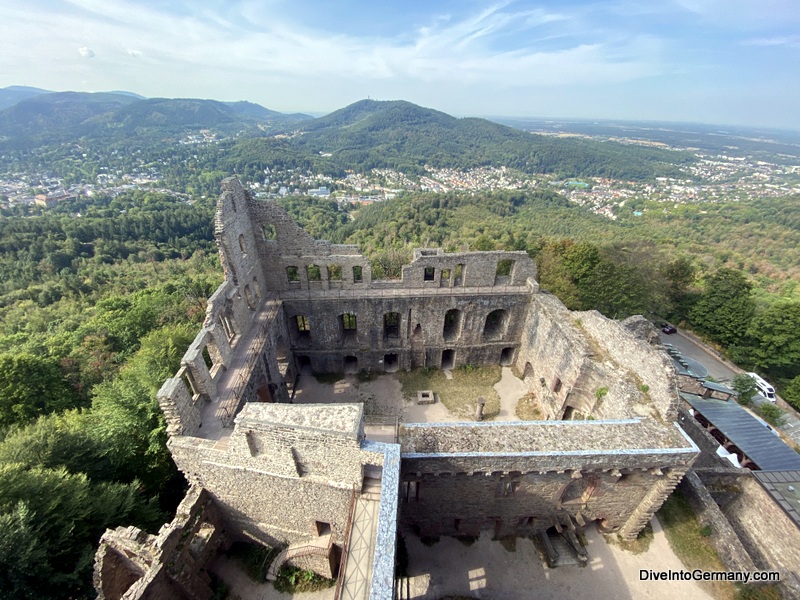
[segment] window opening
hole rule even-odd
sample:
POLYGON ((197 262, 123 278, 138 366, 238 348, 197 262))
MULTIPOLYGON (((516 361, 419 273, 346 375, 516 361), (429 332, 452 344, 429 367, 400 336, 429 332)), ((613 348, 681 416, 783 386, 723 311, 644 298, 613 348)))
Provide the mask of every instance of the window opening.
POLYGON ((307 272, 308 281, 313 282, 317 282, 321 281, 321 270, 319 266, 314 264, 306 266, 307 272))
POLYGON ((342 266, 338 264, 334 264, 332 265, 328 265, 328 275, 330 281, 342 281, 342 266))
POLYGON ((444 320, 443 335, 445 341, 453 341, 459 336, 461 324, 461 311, 457 309, 451 309, 446 312, 444 320))
POLYGON ((399 337, 399 328, 400 320, 399 313, 395 312, 390 312, 384 314, 384 336, 388 338, 395 338, 399 337))

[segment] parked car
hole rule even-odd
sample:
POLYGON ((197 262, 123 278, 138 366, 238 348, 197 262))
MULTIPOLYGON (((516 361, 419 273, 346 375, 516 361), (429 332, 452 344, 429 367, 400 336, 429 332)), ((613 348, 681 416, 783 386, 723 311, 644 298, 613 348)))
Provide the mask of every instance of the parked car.
POLYGON ((677 329, 673 326, 669 324, 666 324, 662 329, 663 333, 668 334, 672 334, 677 333, 677 329))

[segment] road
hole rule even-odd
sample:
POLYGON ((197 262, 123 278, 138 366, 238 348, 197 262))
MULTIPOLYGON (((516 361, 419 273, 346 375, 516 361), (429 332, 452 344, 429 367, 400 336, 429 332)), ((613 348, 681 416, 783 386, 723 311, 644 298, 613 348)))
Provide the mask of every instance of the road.
MULTIPOLYGON (((703 365, 714 380, 729 385, 733 378, 742 371, 733 369, 719 359, 716 355, 700 342, 697 342, 680 332, 669 335, 660 333, 662 343, 670 343, 687 358, 697 361, 703 365)), ((784 423, 778 429, 800 445, 800 415, 790 406, 779 398, 776 405, 784 411, 784 423)), ((754 396, 754 404, 758 405, 768 401, 759 396, 754 396)))

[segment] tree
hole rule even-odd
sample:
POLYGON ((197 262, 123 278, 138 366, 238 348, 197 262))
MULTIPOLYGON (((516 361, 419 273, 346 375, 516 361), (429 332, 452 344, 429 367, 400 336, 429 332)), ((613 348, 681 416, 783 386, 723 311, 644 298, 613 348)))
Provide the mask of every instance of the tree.
POLYGON ((775 377, 792 378, 800 375, 800 302, 794 301, 780 301, 770 306, 754 318, 748 331, 748 336, 754 340, 751 357, 754 364, 775 377))
POLYGON ((152 503, 142 499, 136 481, 130 484, 110 483, 92 483, 84 474, 70 474, 64 469, 29 468, 19 464, 0 464, 0 574, 0 595, 9 598, 57 598, 83 596, 89 591, 91 580, 91 566, 97 539, 108 526, 122 522, 133 523, 141 527, 152 527, 164 518, 152 503))
POLYGON ((37 416, 74 407, 77 402, 76 395, 66 382, 57 362, 50 358, 24 353, 15 354, 5 353, 0 356, 0 427, 20 423, 26 423, 34 420, 37 416))
POLYGON ((783 398, 790 404, 797 409, 800 410, 800 375, 790 381, 782 391, 783 398))
POLYGON ((751 404, 752 397, 758 393, 754 380, 746 374, 738 374, 732 381, 732 387, 737 395, 737 399, 740 404, 747 405, 751 404))
POLYGON ((689 316, 690 320, 698 329, 725 346, 731 347, 743 341, 755 313, 755 304, 751 296, 752 285, 740 271, 724 268, 706 278, 704 290, 692 309, 689 316))

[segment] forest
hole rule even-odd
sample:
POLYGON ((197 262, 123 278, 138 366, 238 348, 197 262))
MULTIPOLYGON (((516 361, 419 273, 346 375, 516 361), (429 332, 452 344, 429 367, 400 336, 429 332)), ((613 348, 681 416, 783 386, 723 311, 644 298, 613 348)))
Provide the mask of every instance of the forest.
MULTIPOLYGON (((91 597, 91 566, 96 543, 105 528, 132 524, 154 532, 172 514, 186 485, 168 455, 164 420, 154 396, 164 379, 172 375, 205 314, 205 301, 223 277, 213 242, 214 196, 200 197, 224 168, 258 168, 232 151, 200 180, 205 164, 198 158, 196 170, 180 175, 194 198, 137 190, 111 197, 100 194, 62 202, 57 208, 15 207, 0 214, 0 488, 0 595, 18 598, 91 597)), ((372 262, 375 277, 395 278, 415 246, 440 246, 447 250, 526 250, 537 262, 541 286, 576 310, 595 309, 614 319, 639 314, 693 328, 742 365, 763 373, 786 399, 800 406, 800 300, 797 295, 797 199, 731 207, 719 205, 701 215, 690 210, 608 220, 571 203, 551 189, 524 192, 416 194, 366 206, 339 205, 334 201, 292 196, 279 201, 313 237, 358 244, 372 262), (764 245, 765 226, 774 233, 764 245)))

